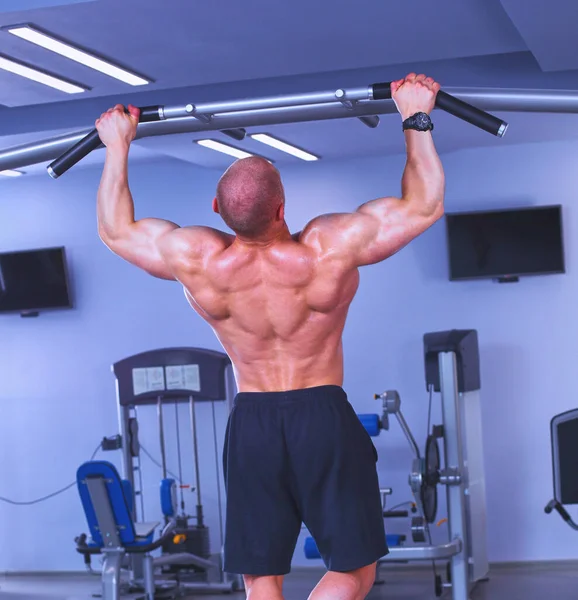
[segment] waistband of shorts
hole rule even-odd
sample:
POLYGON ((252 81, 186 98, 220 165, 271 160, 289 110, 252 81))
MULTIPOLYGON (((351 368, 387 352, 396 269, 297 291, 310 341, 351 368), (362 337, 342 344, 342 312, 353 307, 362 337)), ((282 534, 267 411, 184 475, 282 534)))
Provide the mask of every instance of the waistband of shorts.
POLYGON ((282 404, 305 401, 324 400, 324 399, 347 400, 347 395, 341 386, 335 385, 323 385, 307 388, 282 391, 262 392, 241 392, 237 394, 234 401, 234 405, 254 404, 259 403, 282 404))

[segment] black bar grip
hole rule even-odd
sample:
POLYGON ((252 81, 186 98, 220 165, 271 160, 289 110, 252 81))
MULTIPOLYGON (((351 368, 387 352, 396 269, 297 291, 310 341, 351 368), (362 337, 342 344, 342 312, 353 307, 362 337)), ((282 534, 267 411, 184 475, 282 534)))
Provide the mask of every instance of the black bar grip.
MULTIPOLYGON (((441 90, 437 93, 435 106, 471 124, 496 136, 501 137, 505 135, 508 125, 506 122, 459 99, 441 90)), ((373 99, 378 100, 382 100, 391 99, 391 82, 385 83, 372 84, 373 99)))
MULTIPOLYGON (((94 150, 102 146, 97 130, 95 129, 88 134, 51 163, 47 168, 49 175, 55 179, 67 171, 94 150)), ((139 123, 157 121, 161 120, 162 116, 162 106, 148 106, 140 108, 139 123)))

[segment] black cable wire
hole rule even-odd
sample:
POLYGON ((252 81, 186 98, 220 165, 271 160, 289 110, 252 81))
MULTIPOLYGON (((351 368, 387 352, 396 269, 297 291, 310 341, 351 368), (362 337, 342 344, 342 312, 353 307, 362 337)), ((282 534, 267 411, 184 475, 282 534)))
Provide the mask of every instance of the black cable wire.
MULTIPOLYGON (((162 466, 160 462, 154 458, 148 450, 141 444, 140 447, 143 453, 158 467, 162 469, 162 466)), ((167 474, 168 474, 178 482, 180 486, 182 484, 182 480, 176 475, 169 470, 167 468, 167 474)))
MULTIPOLYGON (((6 498, 0 496, 0 501, 13 505, 20 506, 28 506, 37 504, 57 496, 63 493, 76 486, 78 482, 74 481, 74 482, 61 489, 57 491, 35 500, 29 501, 16 501, 6 498)), ((98 453, 101 448, 100 442, 89 460, 93 460, 98 453)))
POLYGON ((429 389, 429 398, 428 417, 428 421, 426 437, 430 435, 431 431, 431 417, 432 413, 433 395, 433 385, 430 384, 429 389))

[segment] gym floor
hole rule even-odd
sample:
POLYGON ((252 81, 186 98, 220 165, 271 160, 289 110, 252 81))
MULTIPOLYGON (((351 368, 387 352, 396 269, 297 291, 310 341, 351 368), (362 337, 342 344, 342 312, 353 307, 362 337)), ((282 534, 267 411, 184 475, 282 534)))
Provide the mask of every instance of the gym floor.
MULTIPOLYGON (((494 568, 489 581, 478 585, 471 595, 471 600, 542 600, 553 597, 557 600, 575 600, 578 593, 578 565, 538 565, 494 568)), ((100 589, 98 577, 83 575, 70 576, 22 576, 10 575, 0 580, 0 600, 88 600, 98 594, 100 589)), ((404 600, 434 600, 433 579, 430 571, 405 569, 396 572, 388 568, 381 571, 386 583, 375 587, 367 598, 370 600, 387 599, 404 600)), ((297 570, 286 579, 285 596, 287 600, 305 600, 321 573, 315 570, 297 570)), ((188 598, 192 598, 227 598, 224 594, 216 596, 202 595, 188 598)), ((245 597, 240 593, 230 597, 239 600, 245 597)), ((446 592, 444 598, 451 598, 450 594, 446 592)))

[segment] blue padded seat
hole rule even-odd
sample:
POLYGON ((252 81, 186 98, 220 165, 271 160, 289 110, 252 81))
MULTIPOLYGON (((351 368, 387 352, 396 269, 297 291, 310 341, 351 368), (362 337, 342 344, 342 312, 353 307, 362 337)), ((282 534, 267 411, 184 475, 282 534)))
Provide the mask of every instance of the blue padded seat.
POLYGON ((92 540, 91 546, 104 547, 104 542, 99 528, 96 514, 86 480, 93 478, 101 479, 104 481, 108 497, 114 517, 121 543, 125 547, 132 547, 145 546, 152 543, 154 531, 158 523, 134 523, 131 511, 132 501, 132 489, 129 482, 123 481, 114 465, 106 461, 90 461, 81 465, 77 472, 77 484, 81 500, 85 513, 92 540))

